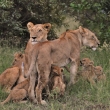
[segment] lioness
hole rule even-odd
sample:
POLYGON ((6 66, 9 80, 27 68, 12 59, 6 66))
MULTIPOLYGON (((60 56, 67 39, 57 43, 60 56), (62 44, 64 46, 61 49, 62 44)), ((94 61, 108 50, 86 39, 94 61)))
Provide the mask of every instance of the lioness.
POLYGON ((25 51, 25 57, 26 55, 25 59, 24 70, 26 74, 28 70, 30 65, 31 57, 31 53, 33 50, 35 44, 41 42, 47 41, 47 35, 51 28, 51 24, 50 23, 40 24, 35 24, 35 26, 32 22, 28 22, 27 25, 28 30, 30 34, 30 38, 27 44, 25 51))
MULTIPOLYGON (((2 105, 10 101, 11 100, 15 102, 19 102, 23 100, 24 98, 28 97, 29 87, 29 85, 30 79, 25 79, 25 80, 15 86, 12 90, 8 96, 5 101, 1 102, 2 105)), ((63 81, 62 72, 62 68, 60 68, 57 66, 52 66, 50 75, 50 79, 48 85, 50 92, 55 89, 59 90, 56 92, 61 95, 63 95, 65 91, 65 85, 63 81)))
MULTIPOLYGON (((5 70, 0 76, 0 84, 1 86, 6 88, 6 92, 9 92, 10 91, 12 87, 15 84, 16 80, 18 84, 19 83, 23 81, 24 79, 23 75, 21 74, 24 73, 24 69, 26 73, 27 72, 29 67, 28 66, 29 62, 28 64, 30 57, 27 61, 27 56, 25 60, 26 63, 24 65, 24 57, 25 59, 24 55, 19 53, 20 54, 15 54, 14 57, 13 65, 12 67, 5 70)), ((26 55, 30 56, 28 55, 28 50, 30 53, 32 49, 37 42, 42 42, 47 40, 47 34, 49 31, 51 27, 51 24, 49 23, 41 24, 37 24, 35 25, 31 22, 30 21, 27 25, 28 31, 29 29, 30 37, 30 38, 27 44, 27 46, 25 52, 26 53, 27 53, 26 55)))
MULTIPOLYGON (((38 24, 34 25, 32 22, 28 22, 27 24, 27 28, 28 28, 30 34, 30 38, 27 44, 25 52, 27 56, 28 53, 27 50, 30 52, 34 46, 34 44, 38 43, 39 42, 47 41, 47 34, 49 31, 51 27, 51 24, 49 23, 42 24, 38 24)), ((21 70, 19 78, 18 83, 24 80, 23 72, 24 73, 25 71, 26 73, 29 67, 28 68, 29 64, 28 66, 29 63, 27 62, 29 62, 31 58, 27 59, 28 58, 23 55, 25 54, 20 53, 18 54, 17 52, 14 56, 14 60, 13 64, 14 66, 18 66, 20 69, 21 70), (25 58, 25 62, 24 64, 24 60, 25 58)))
MULTIPOLYGON (((24 67, 24 71, 25 75, 23 76, 26 76, 26 73, 28 72, 30 65, 32 56, 31 58, 31 54, 36 44, 40 42, 47 41, 47 35, 51 28, 51 24, 49 23, 41 24, 37 24, 35 25, 31 22, 30 21, 27 25, 28 31, 29 29, 30 37, 30 38, 27 44, 25 51, 25 58, 24 67)), ((35 84, 33 82, 29 82, 33 84, 34 84, 31 89, 31 87, 30 86, 31 92, 31 94, 34 95, 34 91, 35 84)), ((36 76, 35 75, 34 80, 36 80, 36 76)), ((30 78, 31 80, 31 77, 30 78)))
POLYGON ((43 104, 47 103, 46 102, 42 100, 42 95, 41 97, 42 90, 47 84, 49 80, 49 76, 52 63, 54 65, 58 65, 59 67, 67 65, 70 61, 71 62, 70 71, 70 81, 69 85, 75 83, 75 78, 78 66, 78 64, 80 56, 80 50, 83 45, 87 46, 93 49, 93 50, 97 50, 96 49, 100 43, 98 39, 97 38, 94 33, 93 33, 89 30, 80 26, 79 29, 75 30, 70 30, 63 33, 58 39, 51 41, 46 41, 41 43, 35 44, 34 50, 30 53, 32 58, 29 70, 27 74, 28 75, 30 75, 31 85, 30 85, 32 89, 31 88, 31 92, 30 97, 34 100, 32 101, 36 100, 34 94, 33 95, 35 80, 36 74, 38 71, 38 84, 36 88, 36 96, 38 103, 43 104))
POLYGON ((106 80, 106 76, 103 72, 103 68, 100 66, 96 66, 95 68, 95 72, 97 76, 97 80, 99 81, 102 80, 106 80))
POLYGON ((86 80, 92 84, 94 85, 96 80, 97 80, 97 75, 96 75, 93 63, 93 61, 92 61, 88 58, 84 58, 80 61, 81 63, 82 68, 83 67, 81 71, 80 70, 80 75, 86 80))

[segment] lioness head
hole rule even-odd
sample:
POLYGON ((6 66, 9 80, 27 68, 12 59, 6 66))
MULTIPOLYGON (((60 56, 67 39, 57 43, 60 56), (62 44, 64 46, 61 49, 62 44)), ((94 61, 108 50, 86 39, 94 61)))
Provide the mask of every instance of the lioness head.
POLYGON ((28 22, 27 27, 29 31, 30 35, 30 42, 31 40, 32 44, 36 44, 38 42, 42 42, 47 40, 47 34, 49 31, 51 27, 51 24, 49 23, 42 24, 38 24, 34 25, 32 22, 28 22))
POLYGON ((16 52, 14 55, 14 60, 12 64, 12 65, 16 65, 21 63, 23 60, 24 54, 20 53, 21 52, 16 52))
POLYGON ((88 58, 84 58, 80 61, 81 65, 81 66, 86 67, 90 66, 88 65, 93 65, 95 63, 88 58))
POLYGON ((83 45, 87 46, 93 49, 93 50, 97 50, 96 49, 100 43, 95 34, 88 29, 84 28, 80 26, 79 25, 79 29, 81 36, 82 34, 82 41, 83 45))

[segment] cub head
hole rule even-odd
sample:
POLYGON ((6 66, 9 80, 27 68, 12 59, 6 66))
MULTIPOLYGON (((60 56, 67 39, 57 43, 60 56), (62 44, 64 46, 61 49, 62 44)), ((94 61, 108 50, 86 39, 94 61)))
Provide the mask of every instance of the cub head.
POLYGON ((63 74, 64 69, 57 66, 52 66, 52 74, 56 76, 62 76, 63 74))
POLYGON ((51 27, 51 24, 49 23, 42 24, 38 24, 34 25, 32 22, 28 22, 27 25, 28 31, 29 29, 30 36, 30 40, 32 44, 37 44, 35 43, 40 42, 47 41, 47 34, 49 31, 51 27))
POLYGON ((19 52, 18 52, 14 54, 14 60, 12 64, 13 65, 17 65, 21 63, 22 61, 23 63, 24 54, 23 54, 19 52))
POLYGON ((64 84, 63 73, 64 69, 57 66, 52 66, 52 73, 53 79, 52 80, 54 84, 53 83, 52 91, 55 92, 55 95, 56 93, 60 95, 64 95, 66 85, 64 84))
POLYGON ((97 66, 96 65, 95 70, 96 75, 102 75, 103 73, 103 68, 101 66, 97 66))
POLYGON ((81 66, 86 67, 87 67, 94 64, 95 63, 88 58, 83 58, 80 62, 81 66))
POLYGON ((83 45, 87 46, 91 48, 92 48, 93 51, 94 49, 94 52, 100 43, 95 34, 88 29, 84 28, 80 26, 79 27, 79 31, 82 37, 82 41, 83 45))
POLYGON ((97 75, 97 79, 98 81, 102 80, 106 80, 106 76, 103 72, 103 68, 100 66, 96 66, 95 69, 95 74, 97 75))

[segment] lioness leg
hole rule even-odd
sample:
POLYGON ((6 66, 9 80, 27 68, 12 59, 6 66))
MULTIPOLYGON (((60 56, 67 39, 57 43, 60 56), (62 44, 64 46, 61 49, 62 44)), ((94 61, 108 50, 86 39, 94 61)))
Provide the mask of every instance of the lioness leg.
POLYGON ((75 61, 74 60, 71 64, 70 69, 70 78, 69 87, 71 84, 75 84, 76 81, 75 80, 78 68, 78 60, 77 62, 75 61))
POLYGON ((42 104, 46 104, 46 102, 42 100, 42 91, 47 85, 49 80, 50 68, 48 69, 44 68, 46 69, 42 71, 39 71, 38 76, 38 83, 36 89, 36 96, 38 103, 44 105, 42 104))
POLYGON ((35 98, 35 92, 34 91, 36 79, 36 73, 34 71, 30 76, 30 85, 28 90, 29 98, 32 102, 37 103, 37 100, 35 98))

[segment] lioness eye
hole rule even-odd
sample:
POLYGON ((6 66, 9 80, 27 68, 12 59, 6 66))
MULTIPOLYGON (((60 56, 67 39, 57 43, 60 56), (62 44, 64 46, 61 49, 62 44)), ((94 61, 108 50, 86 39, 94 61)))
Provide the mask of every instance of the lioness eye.
POLYGON ((93 39, 95 39, 93 35, 92 38, 93 39))

